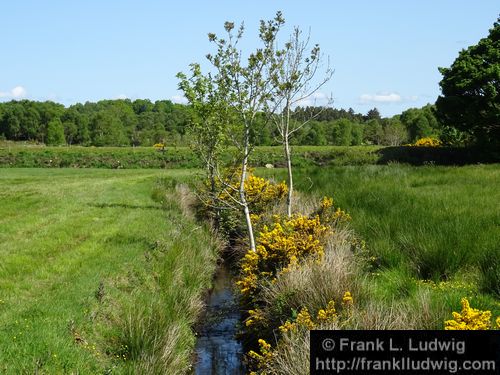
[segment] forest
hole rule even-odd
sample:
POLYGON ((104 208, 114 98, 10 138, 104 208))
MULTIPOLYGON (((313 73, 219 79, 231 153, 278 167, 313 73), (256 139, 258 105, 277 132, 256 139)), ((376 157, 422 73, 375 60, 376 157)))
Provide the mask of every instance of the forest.
MULTIPOLYGON (((44 102, 25 100, 0 103, 0 140, 25 141, 50 145, 119 146, 151 146, 160 142, 167 146, 187 146, 190 142, 189 127, 194 115, 191 105, 175 104, 168 100, 160 100, 153 102, 147 99, 117 99, 94 102, 79 103, 66 107, 61 104, 49 101, 44 102)), ((370 110, 364 115, 351 109, 346 110, 329 107, 295 107, 292 118, 314 118, 307 125, 300 129, 290 141, 296 145, 384 145, 395 146, 414 141, 420 138, 441 135, 442 127, 436 118, 434 106, 428 105, 421 108, 411 108, 398 115, 388 118, 382 117, 376 107, 370 110)), ((268 127, 263 127, 261 132, 254 135, 256 145, 269 146, 278 144, 276 130, 268 127)))

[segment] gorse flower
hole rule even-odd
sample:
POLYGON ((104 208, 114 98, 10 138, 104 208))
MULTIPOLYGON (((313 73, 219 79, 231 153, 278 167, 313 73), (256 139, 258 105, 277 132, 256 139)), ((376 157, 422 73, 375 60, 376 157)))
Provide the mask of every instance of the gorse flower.
POLYGON ((324 196, 320 204, 320 209, 325 210, 333 206, 333 198, 324 196))
MULTIPOLYGON (((286 196, 288 192, 288 188, 285 182, 275 183, 269 180, 256 176, 249 169, 244 185, 245 196, 252 214, 252 221, 256 221, 260 219, 261 214, 272 205, 277 203, 286 196)), ((239 200, 239 186, 241 174, 240 170, 230 170, 225 171, 226 176, 223 182, 217 181, 217 189, 220 193, 217 199, 231 205, 234 199, 239 200)), ((209 184, 209 180, 205 183, 209 184)))
POLYGON ((242 277, 236 282, 243 295, 249 296, 257 290, 259 280, 266 279, 273 280, 279 272, 286 272, 298 265, 301 260, 308 256, 313 256, 317 261, 322 258, 324 250, 321 240, 328 228, 320 222, 319 216, 312 218, 300 215, 290 218, 280 218, 280 222, 275 222, 271 229, 265 225, 257 238, 256 252, 249 250, 243 258, 241 265, 242 277))
POLYGON ((261 310, 257 309, 255 310, 250 310, 248 311, 249 315, 249 318, 246 319, 245 324, 248 327, 258 322, 260 322, 264 321, 264 316, 263 318, 261 310))
POLYGON ((460 313, 456 312, 452 313, 454 319, 445 321, 445 330, 485 330, 490 329, 491 323, 491 311, 482 311, 471 307, 467 298, 462 298, 461 301, 462 309, 460 313))
POLYGON ((342 303, 347 306, 349 306, 353 304, 353 299, 350 292, 348 291, 346 291, 342 299, 342 303))
POLYGON ((318 215, 323 223, 327 223, 331 228, 336 224, 340 223, 344 223, 350 221, 351 219, 350 215, 345 212, 346 211, 340 209, 339 207, 335 208, 333 198, 329 197, 324 197, 321 201, 318 210, 314 213, 318 215))
POLYGON ((295 323, 293 323, 287 320, 283 325, 279 326, 279 330, 283 333, 291 331, 295 331, 297 328, 297 324, 295 323))
POLYGON ((316 323, 314 323, 306 307, 304 307, 299 313, 297 316, 295 323, 299 326, 301 326, 307 328, 308 330, 312 330, 316 327, 316 323))
POLYGON ((153 145, 153 149, 154 148, 157 150, 164 150, 165 146, 165 144, 161 143, 157 143, 153 145))
POLYGON ((426 137, 419 139, 411 146, 424 147, 438 147, 442 146, 442 142, 439 140, 435 138, 431 137, 426 137))
POLYGON ((320 309, 317 314, 317 320, 318 322, 322 322, 335 321, 336 320, 338 316, 335 308, 335 304, 333 300, 332 300, 330 301, 329 301, 326 308, 324 309, 320 309))
MULTIPOLYGON (((316 315, 316 319, 314 320, 306 307, 302 308, 294 321, 287 320, 286 322, 279 327, 279 329, 282 333, 289 332, 293 332, 300 328, 310 330, 317 328, 320 324, 324 323, 333 322, 337 322, 339 318, 339 315, 336 310, 334 301, 330 300, 325 308, 319 309, 316 315)), ((351 304, 352 302, 352 296, 351 298, 351 304)))
MULTIPOLYGON (((271 350, 271 345, 263 339, 259 339, 258 341, 260 354, 252 350, 248 352, 248 356, 254 361, 256 369, 260 370, 264 369, 267 365, 273 358, 273 353, 271 350)), ((256 374, 256 372, 252 372, 249 374, 256 374)))

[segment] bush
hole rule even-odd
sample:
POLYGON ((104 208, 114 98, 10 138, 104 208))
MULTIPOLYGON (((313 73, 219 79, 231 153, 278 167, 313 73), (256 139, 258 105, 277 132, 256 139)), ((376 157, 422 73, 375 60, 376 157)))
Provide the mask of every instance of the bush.
POLYGON ((324 197, 321 203, 319 209, 310 216, 298 214, 290 218, 279 215, 273 215, 273 223, 271 228, 267 225, 263 225, 262 230, 256 240, 256 251, 249 250, 245 255, 241 264, 242 275, 237 284, 240 288, 241 293, 247 298, 253 298, 259 291, 263 282, 273 282, 278 274, 287 272, 295 268, 304 260, 321 262, 324 254, 324 247, 323 243, 326 235, 337 223, 349 220, 350 216, 338 208, 333 208, 333 199, 324 197))
POLYGON ((438 147, 442 145, 442 142, 439 140, 435 138, 429 137, 424 137, 426 138, 421 138, 416 141, 413 145, 413 146, 420 147, 438 147))
POLYGON ((462 298, 461 303, 462 309, 460 313, 452 312, 453 318, 452 320, 445 321, 445 330, 486 330, 490 329, 491 325, 491 311, 482 311, 471 307, 467 298, 462 298))

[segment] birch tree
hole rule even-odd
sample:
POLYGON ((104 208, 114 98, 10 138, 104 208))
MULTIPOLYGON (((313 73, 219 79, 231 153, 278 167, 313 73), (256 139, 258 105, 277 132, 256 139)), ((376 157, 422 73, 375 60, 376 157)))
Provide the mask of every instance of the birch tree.
POLYGON ((261 46, 245 57, 239 49, 239 43, 243 37, 244 29, 243 23, 235 32, 235 23, 227 22, 223 25, 227 36, 223 39, 212 33, 208 34, 209 39, 216 47, 216 53, 207 55, 208 61, 213 65, 214 74, 203 76, 198 65, 194 64, 191 68, 191 79, 181 73, 178 76, 181 81, 180 86, 187 98, 204 120, 200 122, 200 140, 209 139, 212 143, 205 145, 200 149, 206 160, 207 169, 215 182, 216 177, 232 200, 232 204, 238 207, 244 215, 250 247, 255 252, 255 242, 249 207, 245 190, 245 182, 248 172, 248 162, 255 145, 255 138, 263 127, 267 126, 274 111, 271 96, 274 90, 274 72, 276 68, 275 44, 277 35, 284 22, 280 11, 272 20, 260 22, 259 35, 261 46), (239 177, 238 187, 233 186, 220 172, 210 153, 210 149, 216 150, 222 136, 235 146, 239 177), (214 108, 223 109, 231 120, 221 125, 210 119, 216 119, 214 108))
POLYGON ((217 45, 217 52, 215 56, 207 55, 208 59, 217 70, 216 79, 218 85, 229 88, 226 100, 234 108, 238 120, 230 130, 230 138, 238 150, 237 157, 240 164, 240 171, 238 193, 239 199, 238 204, 243 212, 248 233, 250 247, 254 252, 256 247, 248 202, 246 198, 245 181, 247 177, 249 157, 255 146, 254 138, 261 128, 267 125, 273 110, 269 105, 274 86, 273 82, 275 66, 275 45, 277 34, 285 21, 279 11, 273 20, 260 22, 259 33, 261 47, 249 55, 245 60, 238 48, 238 44, 243 36, 244 26, 240 26, 236 34, 233 33, 234 23, 226 22, 224 27, 227 34, 227 39, 218 38, 215 34, 209 34, 209 40, 217 45), (257 117, 259 113, 268 114, 262 119, 257 117))
MULTIPOLYGON (((276 111, 277 115, 273 116, 274 122, 280 135, 287 167, 288 188, 287 205, 287 213, 290 218, 292 214, 293 184, 293 178, 291 158, 290 138, 312 120, 320 115, 322 111, 317 111, 305 118, 293 118, 293 108, 302 102, 313 99, 319 91, 332 77, 333 71, 327 63, 322 77, 319 81, 315 80, 317 72, 324 67, 319 45, 315 45, 309 50, 309 35, 303 40, 301 30, 296 27, 282 50, 275 49, 275 60, 271 68, 274 88, 273 93, 273 101, 276 105, 276 111)), ((329 97, 327 106, 333 102, 329 97)))

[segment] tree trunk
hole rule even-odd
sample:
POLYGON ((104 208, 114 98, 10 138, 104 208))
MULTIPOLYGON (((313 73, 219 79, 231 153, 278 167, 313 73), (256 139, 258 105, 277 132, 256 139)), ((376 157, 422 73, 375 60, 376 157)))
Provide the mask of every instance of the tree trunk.
POLYGON ((287 168, 288 176, 288 185, 287 208, 287 213, 288 217, 292 217, 292 208, 293 186, 293 179, 291 159, 291 154, 289 142, 290 113, 289 99, 287 99, 286 111, 286 115, 284 127, 283 138, 285 156, 287 168))
POLYGON ((286 135, 284 141, 284 148, 287 168, 288 176, 288 185, 287 208, 287 213, 288 217, 292 217, 292 207, 293 185, 293 179, 291 159, 291 155, 289 143, 288 135, 286 135))
POLYGON ((241 205, 242 205, 246 223, 247 227, 250 245, 251 250, 255 252, 256 248, 254 236, 253 231, 253 227, 250 216, 250 212, 246 198, 246 194, 244 184, 246 177, 247 172, 249 147, 249 131, 248 126, 245 131, 244 157, 242 163, 241 176, 239 189, 240 201, 241 205))
POLYGON ((212 162, 208 162, 208 168, 210 183, 210 193, 214 202, 215 207, 214 214, 215 218, 214 219, 214 223, 215 229, 219 229, 220 223, 220 210, 218 197, 217 192, 215 170, 216 169, 212 162))

